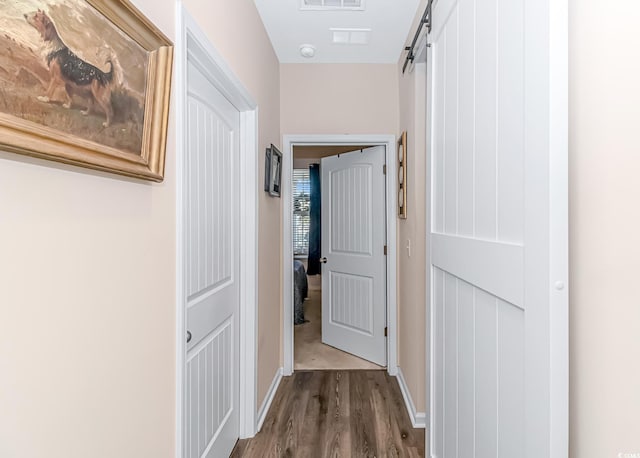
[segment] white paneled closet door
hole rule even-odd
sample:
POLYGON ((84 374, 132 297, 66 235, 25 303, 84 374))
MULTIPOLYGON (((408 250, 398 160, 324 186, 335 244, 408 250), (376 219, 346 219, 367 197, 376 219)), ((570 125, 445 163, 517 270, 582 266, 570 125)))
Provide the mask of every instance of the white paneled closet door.
POLYGON ((185 383, 185 458, 218 457, 228 456, 237 441, 239 433, 239 239, 239 169, 237 162, 239 155, 239 113, 214 86, 207 73, 206 68, 194 55, 190 55, 187 71, 188 93, 188 113, 186 122, 187 148, 185 152, 185 265, 185 297, 187 324, 187 357, 185 383))
POLYGON ((430 34, 432 71, 430 76, 431 160, 432 395, 431 455, 438 458, 533 458, 566 456, 567 400, 567 307, 566 116, 566 99, 562 102, 566 64, 554 60, 566 44, 561 34, 567 25, 554 23, 553 17, 564 18, 563 0, 438 0, 433 9, 433 27, 430 34))

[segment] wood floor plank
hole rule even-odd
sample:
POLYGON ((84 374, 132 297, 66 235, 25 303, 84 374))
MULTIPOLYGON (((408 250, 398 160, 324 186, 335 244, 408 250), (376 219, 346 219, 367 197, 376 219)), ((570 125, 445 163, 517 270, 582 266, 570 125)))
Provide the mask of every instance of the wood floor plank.
MULTIPOLYGON (((322 415, 323 407, 320 391, 326 379, 331 374, 315 374, 311 378, 307 387, 309 391, 308 402, 304 413, 305 417, 300 434, 300 438, 298 442, 299 446, 296 452, 296 456, 303 458, 319 456, 319 451, 317 441, 317 437, 322 437, 327 428, 326 416, 322 415), (317 421, 312 421, 309 419, 317 419, 317 421)), ((300 373, 296 372, 293 377, 300 373)))
POLYGON ((349 425, 349 373, 344 371, 330 371, 330 378, 325 395, 327 406, 327 426, 324 437, 321 441, 324 446, 322 457, 337 457, 344 456, 344 450, 349 450, 350 446, 350 436, 347 432, 349 425))
POLYGON ((386 454, 392 456, 407 448, 418 440, 424 441, 424 430, 413 429, 402 396, 396 381, 392 384, 387 383, 388 374, 371 374, 376 380, 375 385, 379 390, 373 393, 381 397, 376 399, 376 403, 384 407, 385 418, 378 417, 379 422, 385 421, 388 426, 387 430, 389 437, 386 442, 387 445, 386 454), (421 439, 414 437, 415 432, 421 433, 421 439))
POLYGON ((375 407, 374 427, 377 447, 381 454, 391 457, 395 457, 399 456, 397 438, 396 429, 394 424, 395 418, 389 407, 388 401, 389 395, 387 388, 386 383, 381 384, 379 378, 374 377, 379 374, 371 374, 370 382, 371 384, 371 395, 373 404, 375 407))
POLYGON ((235 458, 294 457, 324 458, 373 457, 381 458, 402 457, 424 457, 424 429, 413 429, 411 425, 397 381, 384 371, 361 370, 341 371, 296 371, 293 376, 284 378, 276 394, 261 431, 253 438, 239 441, 231 456, 235 458))
POLYGON ((350 423, 351 441, 351 456, 366 457, 374 457, 378 456, 376 444, 374 412, 372 406, 370 385, 367 371, 360 371, 353 374, 350 386, 350 394, 352 415, 353 417, 350 423))

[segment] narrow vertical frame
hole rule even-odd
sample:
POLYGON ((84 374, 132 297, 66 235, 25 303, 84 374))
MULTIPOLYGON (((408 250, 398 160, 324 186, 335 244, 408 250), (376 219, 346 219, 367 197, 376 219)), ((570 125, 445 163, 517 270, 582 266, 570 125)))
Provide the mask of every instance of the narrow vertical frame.
POLYGON ((401 135, 397 145, 397 159, 398 181, 398 193, 397 197, 398 201, 398 217, 401 219, 407 219, 407 133, 405 130, 401 135))

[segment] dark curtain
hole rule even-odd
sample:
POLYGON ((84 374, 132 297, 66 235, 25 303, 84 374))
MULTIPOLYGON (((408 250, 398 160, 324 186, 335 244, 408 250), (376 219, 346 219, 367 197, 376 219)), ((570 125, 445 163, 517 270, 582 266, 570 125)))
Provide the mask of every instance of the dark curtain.
POLYGON ((312 164, 310 167, 310 207, 309 250, 307 275, 316 275, 321 273, 320 259, 321 255, 321 195, 320 172, 320 164, 312 164))

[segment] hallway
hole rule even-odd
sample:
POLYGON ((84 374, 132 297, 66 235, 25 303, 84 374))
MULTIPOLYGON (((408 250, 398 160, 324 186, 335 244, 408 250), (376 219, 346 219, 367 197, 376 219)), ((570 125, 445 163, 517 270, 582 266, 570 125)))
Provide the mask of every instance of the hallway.
POLYGON ((0 458, 199 458, 222 437, 225 453, 209 453, 215 458, 228 457, 242 436, 234 456, 384 456, 601 458, 640 455, 640 364, 640 287, 640 205, 640 167, 639 2, 580 0, 539 1, 401 0, 386 2, 359 0, 239 0, 228 2, 189 0, 4 1, 0 81, 11 94, 0 115, 0 278, 0 458), (291 139, 307 138, 305 145, 360 143, 371 136, 390 137, 387 201, 392 202, 387 237, 387 301, 398 313, 387 317, 387 364, 396 381, 377 368, 296 366, 295 340, 307 330, 318 336, 319 309, 309 309, 304 326, 290 326, 289 242, 286 236, 290 184, 282 172, 295 158, 291 139), (112 90, 113 122, 104 130, 102 108, 84 118, 80 111, 94 97, 76 93, 67 110, 64 84, 45 97, 52 75, 44 48, 49 43, 27 20, 36 10, 46 13, 76 57, 113 77, 102 93, 112 90), (112 164, 126 159, 129 166, 162 170, 152 181, 120 174, 112 164), (213 321, 209 298, 236 281, 213 321), (214 117, 215 101, 233 104, 233 124, 214 117), (134 153, 119 149, 128 136, 142 137, 134 153), (76 165, 93 157, 95 170, 55 160, 73 154, 76 165), (279 180, 280 197, 263 190, 273 173, 279 180), (188 88, 190 80, 216 89, 197 96, 188 88), (286 155, 272 167, 265 152, 273 147, 286 155), (69 127, 83 119, 94 127, 80 131, 69 127), (167 44, 159 53, 152 36, 167 44), (428 425, 426 434, 409 424, 428 425))
POLYGON ((283 379, 261 431, 253 438, 239 441, 231 456, 235 458, 290 457, 424 457, 424 429, 412 428, 397 381, 383 370, 353 370, 349 371, 299 371, 283 379))

